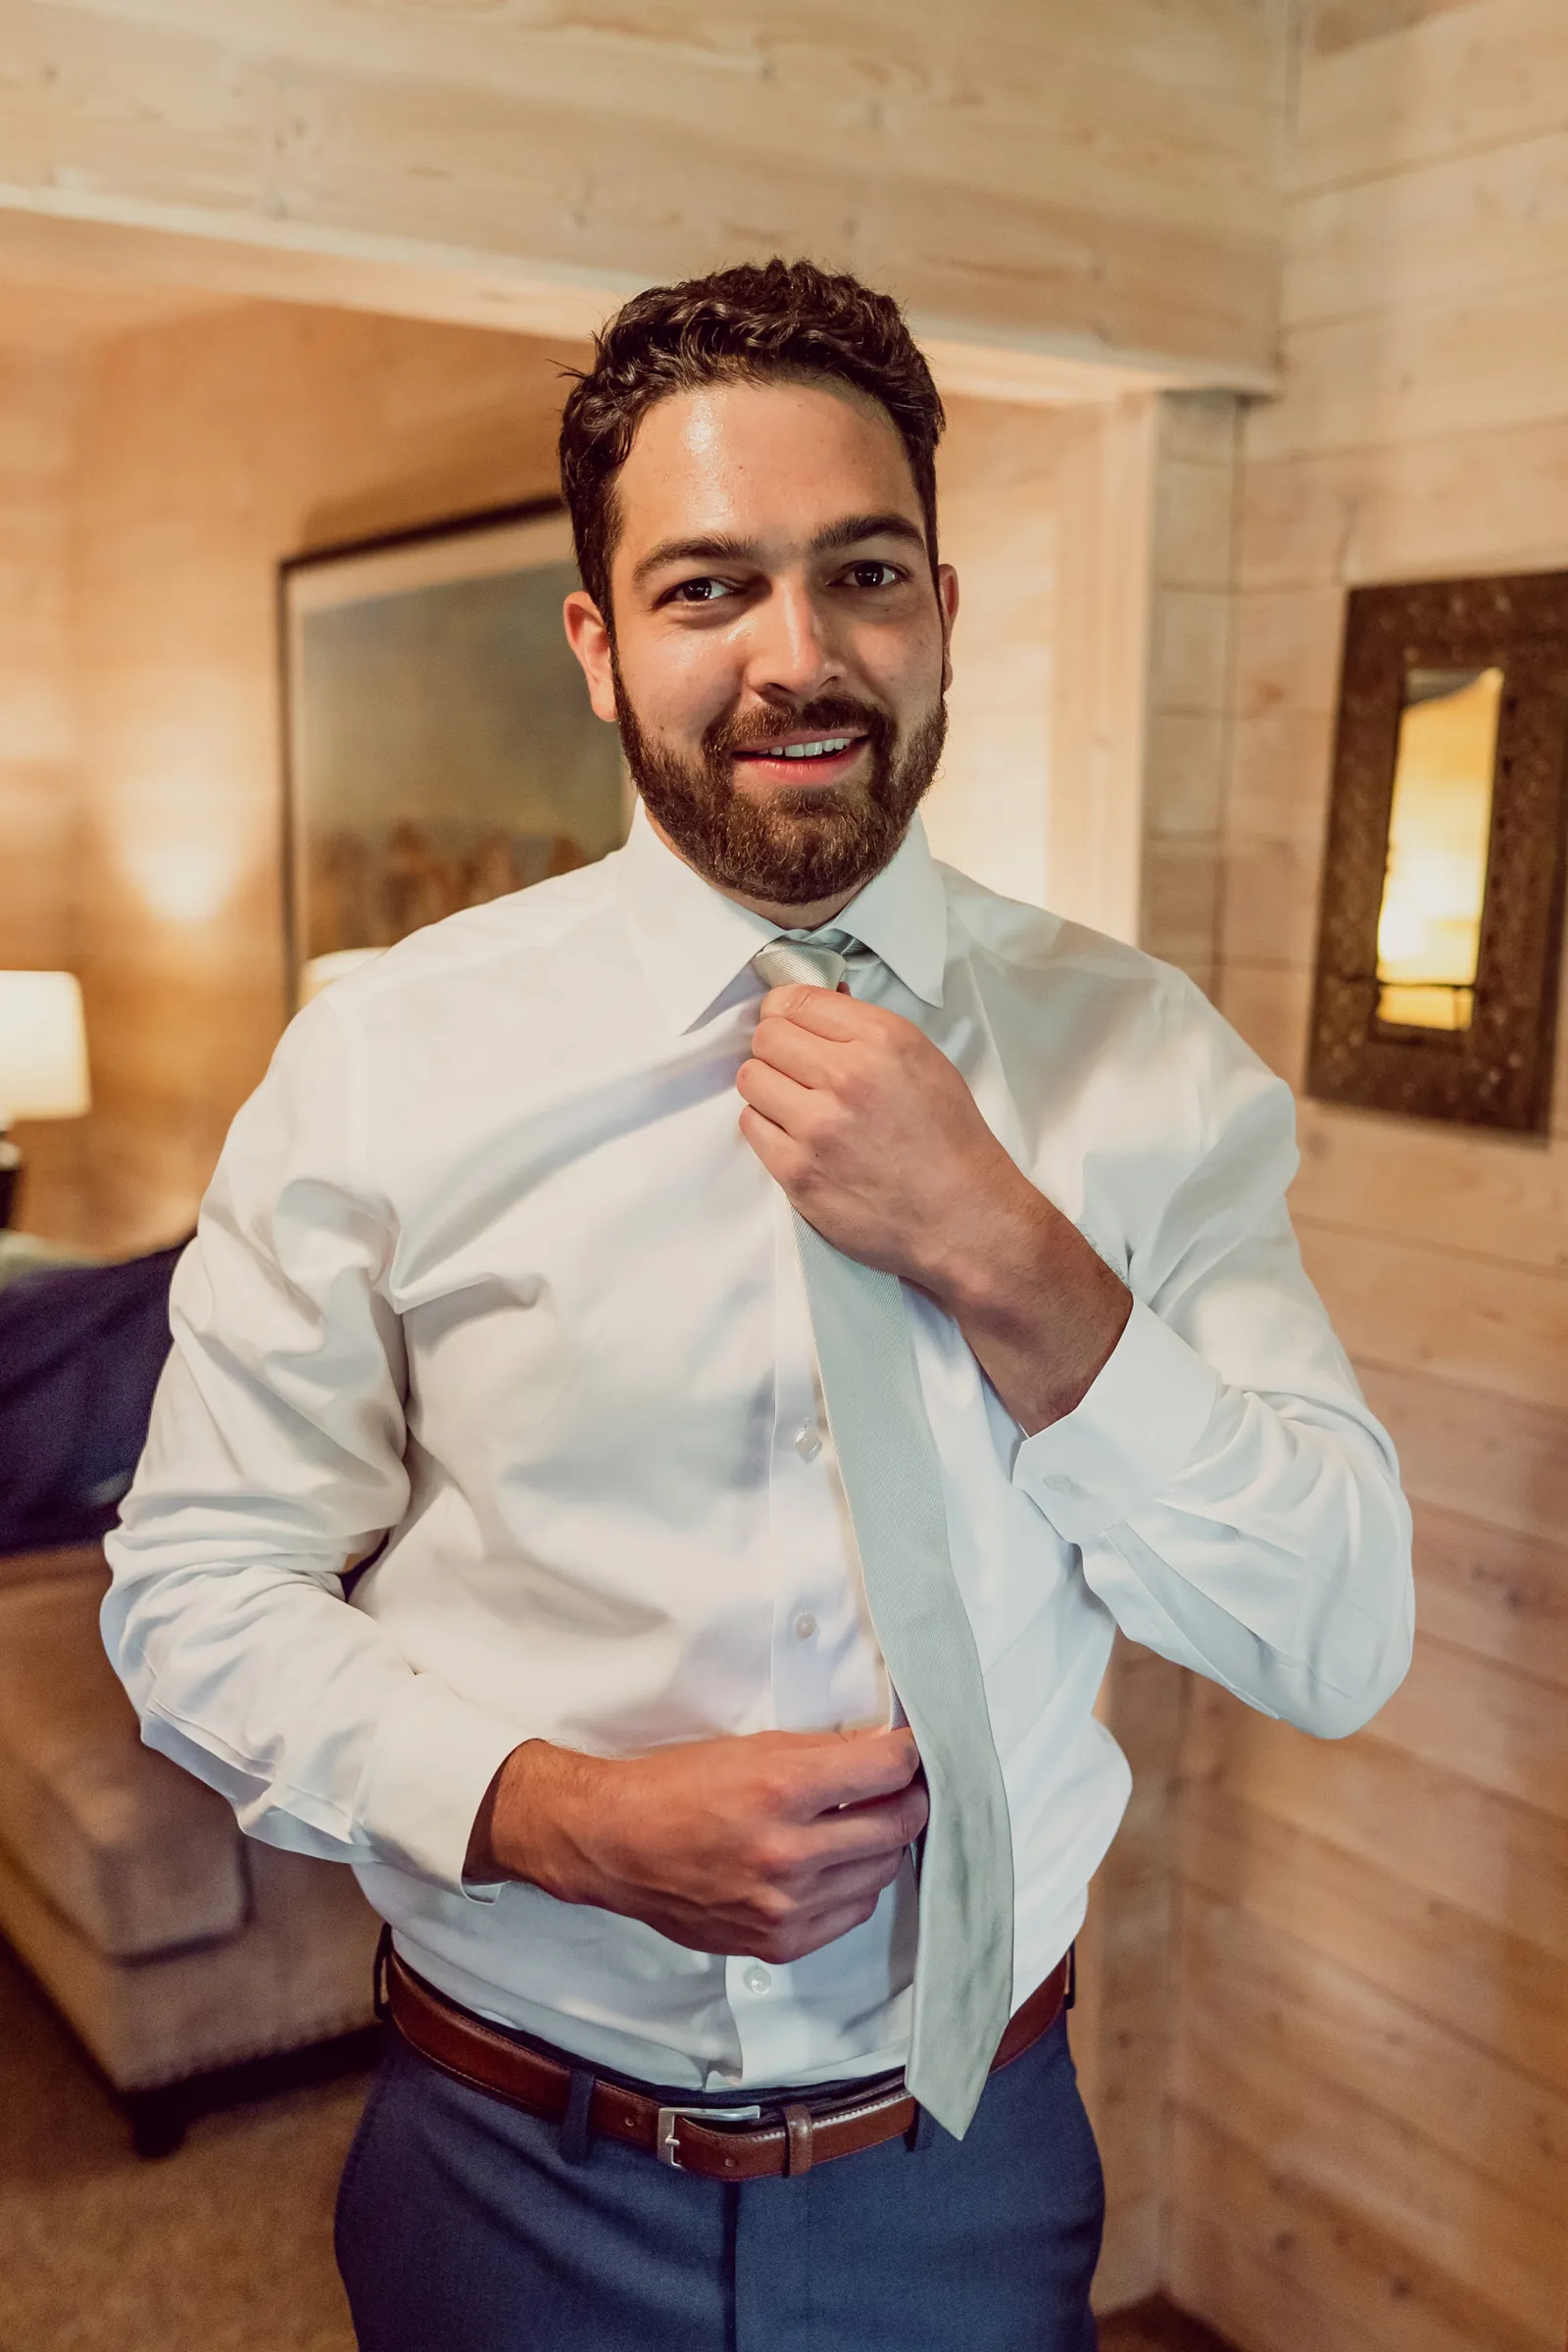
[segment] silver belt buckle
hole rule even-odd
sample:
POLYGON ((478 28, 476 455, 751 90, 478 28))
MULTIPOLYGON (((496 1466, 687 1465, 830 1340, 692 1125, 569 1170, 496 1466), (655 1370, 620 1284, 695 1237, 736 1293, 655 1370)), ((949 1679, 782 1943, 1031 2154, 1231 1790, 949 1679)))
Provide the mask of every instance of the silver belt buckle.
POLYGON ((656 2152, 661 2162, 674 2169, 682 2169, 678 2151, 677 2125, 682 2116, 700 2116, 706 2111, 700 2107, 678 2106, 661 2106, 658 2111, 657 2124, 656 2152))
POLYGON ((656 2154, 661 2162, 674 2169, 682 2169, 678 2151, 677 2127, 683 2116, 713 2123, 753 2124, 760 2121, 762 2110, 759 2104, 728 2110, 718 2107, 669 2105, 659 2107, 657 2118, 656 2154))

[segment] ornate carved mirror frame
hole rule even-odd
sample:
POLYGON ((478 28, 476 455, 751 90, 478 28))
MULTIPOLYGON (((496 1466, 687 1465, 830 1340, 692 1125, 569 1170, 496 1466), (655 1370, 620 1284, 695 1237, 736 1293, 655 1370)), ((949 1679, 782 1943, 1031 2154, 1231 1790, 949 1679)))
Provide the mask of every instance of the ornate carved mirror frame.
POLYGON ((1307 1093, 1318 1100, 1530 1133, 1545 1131, 1549 1111, 1568 828, 1568 571, 1355 589, 1348 599, 1308 1060, 1307 1093), (1468 1026, 1413 1026, 1382 1017, 1390 999, 1379 944, 1403 715, 1412 699, 1413 673, 1480 673, 1501 669, 1484 889, 1468 1026))

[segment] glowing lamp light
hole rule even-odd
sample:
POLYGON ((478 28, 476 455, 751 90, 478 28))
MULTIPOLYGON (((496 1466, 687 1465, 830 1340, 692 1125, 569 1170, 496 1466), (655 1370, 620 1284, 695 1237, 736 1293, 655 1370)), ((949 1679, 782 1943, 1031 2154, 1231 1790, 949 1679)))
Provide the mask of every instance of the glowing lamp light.
POLYGON ((164 921, 189 927, 212 923, 222 914, 234 891, 241 864, 241 852, 234 844, 220 839, 191 838, 166 842, 140 844, 126 854, 125 862, 132 885, 150 911, 164 921))
POLYGON ((0 971, 0 1229, 9 1225, 21 1180, 23 1155, 6 1132, 12 1119, 48 1120, 82 1116, 90 1109, 90 1091, 81 992, 76 977, 64 971, 0 971))
POLYGON ((79 983, 73 974, 57 971, 0 971, 0 1127, 16 1119, 59 1119, 84 1115, 91 1105, 82 999, 79 983))

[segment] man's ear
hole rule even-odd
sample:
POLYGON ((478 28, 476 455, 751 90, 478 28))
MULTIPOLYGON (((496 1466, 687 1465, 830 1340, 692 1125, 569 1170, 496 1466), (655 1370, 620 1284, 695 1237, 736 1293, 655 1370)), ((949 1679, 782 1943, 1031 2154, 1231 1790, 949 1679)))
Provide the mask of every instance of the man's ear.
POLYGON ((959 593, 957 574, 952 565, 944 563, 937 566, 937 589, 943 628, 943 671, 942 682, 944 693, 951 687, 953 676, 951 658, 952 634, 958 609, 959 593))
POLYGON ((585 673, 592 710, 603 721, 613 722, 618 716, 613 683, 611 631, 595 601, 581 588, 567 594, 562 611, 567 642, 585 673))

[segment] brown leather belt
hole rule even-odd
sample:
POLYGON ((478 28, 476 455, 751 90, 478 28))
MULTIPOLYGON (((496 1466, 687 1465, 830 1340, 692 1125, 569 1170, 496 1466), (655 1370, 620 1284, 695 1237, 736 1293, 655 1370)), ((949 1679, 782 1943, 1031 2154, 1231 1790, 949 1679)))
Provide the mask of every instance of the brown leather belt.
MULTIPOLYGON (((779 2123, 745 2126, 722 2122, 723 2110, 667 2104, 612 2081, 594 2078, 586 2113, 588 2131, 622 2142, 676 2168, 731 2182, 804 2174, 815 2163, 857 2153, 915 2131, 918 2107, 897 2076, 860 2098, 813 2110, 809 2092, 765 2103, 781 2115, 779 2123)), ((567 2115, 574 2071, 480 2020, 437 1992, 388 1949, 385 1961, 386 2004, 396 2028, 417 2052, 448 2074, 549 2122, 562 2123, 567 2115)), ((993 2073, 1021 2055, 1054 2025, 1070 1995, 1070 1952, 1011 2018, 993 2062, 993 2073)))

